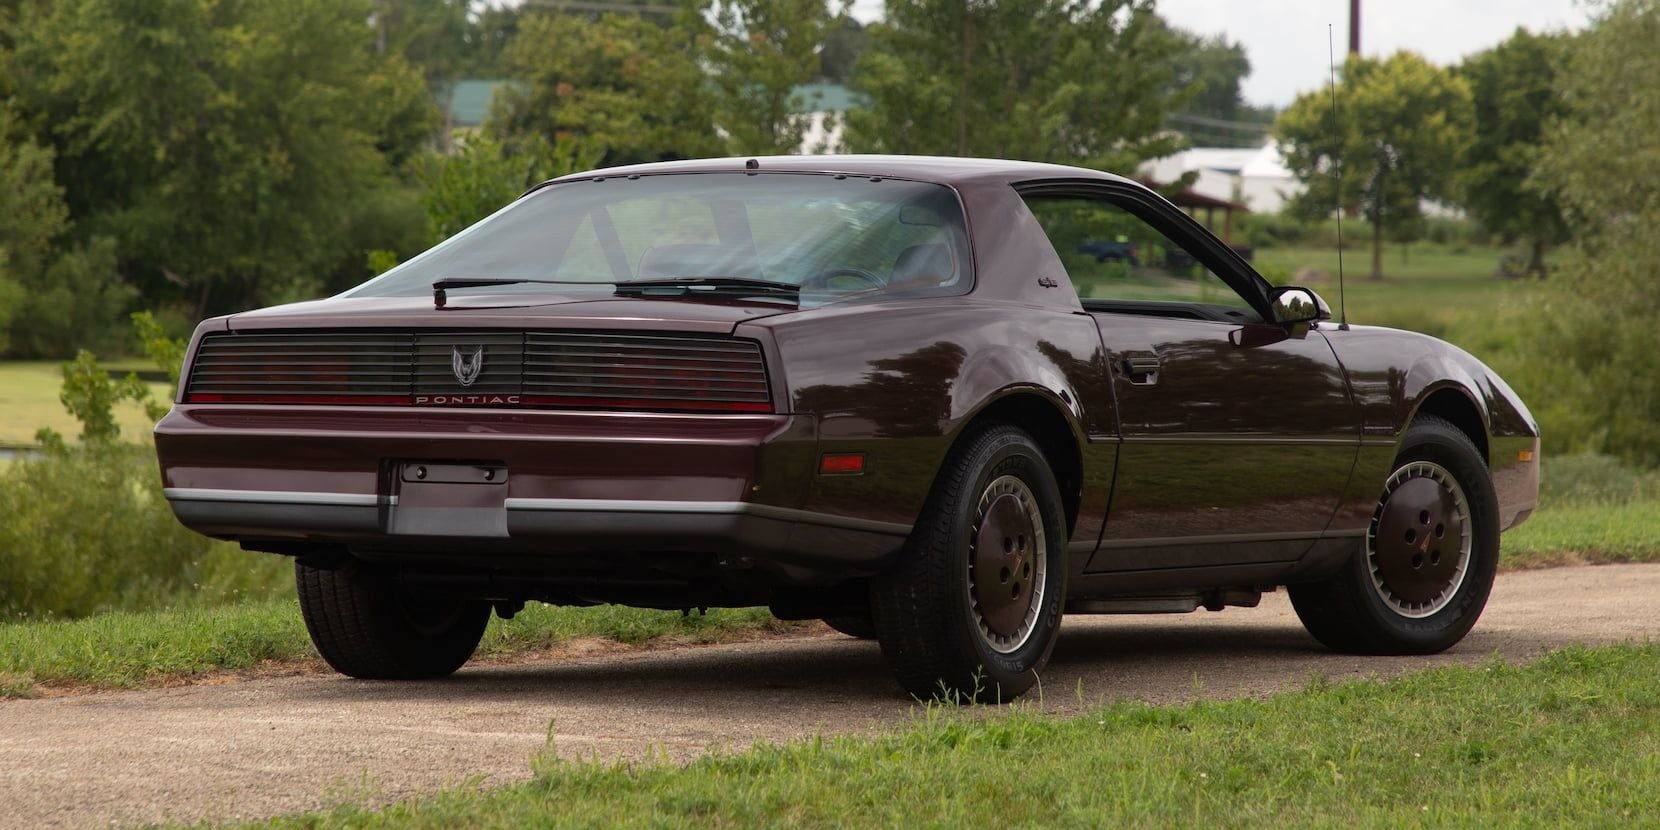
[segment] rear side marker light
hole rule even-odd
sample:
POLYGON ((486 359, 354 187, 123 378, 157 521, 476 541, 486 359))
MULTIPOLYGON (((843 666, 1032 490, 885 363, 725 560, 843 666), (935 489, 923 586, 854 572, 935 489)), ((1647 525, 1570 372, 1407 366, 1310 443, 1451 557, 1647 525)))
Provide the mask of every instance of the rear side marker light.
POLYGON ((864 453, 828 453, 821 456, 820 475, 855 475, 862 474, 864 468, 865 458, 864 453))

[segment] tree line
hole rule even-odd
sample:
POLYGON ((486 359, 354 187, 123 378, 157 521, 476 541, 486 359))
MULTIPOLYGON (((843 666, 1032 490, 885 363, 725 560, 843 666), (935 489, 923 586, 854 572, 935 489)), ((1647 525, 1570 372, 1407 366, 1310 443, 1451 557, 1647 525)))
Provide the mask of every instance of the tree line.
MULTIPOLYGON (((1336 113, 1317 83, 1282 114, 1247 105, 1239 91, 1250 65, 1238 43, 1181 31, 1159 16, 1154 0, 909 0, 890 3, 881 22, 863 26, 827 0, 627 0, 573 4, 534 0, 510 8, 458 0, 0 0, 0 355, 49 358, 125 344, 127 312, 146 307, 175 332, 203 316, 339 291, 455 232, 541 179, 577 168, 685 157, 795 152, 817 105, 802 92, 813 81, 845 84, 855 96, 841 123, 843 151, 997 156, 1077 164, 1123 172, 1191 142, 1251 144, 1272 126, 1291 168, 1309 187, 1293 208, 1305 217, 1328 216, 1336 204, 1370 220, 1375 245, 1417 234, 1426 198, 1465 208, 1497 235, 1528 244, 1542 273, 1544 252, 1608 218, 1582 208, 1567 159, 1587 157, 1572 144, 1598 105, 1589 92, 1589 58, 1621 19, 1649 20, 1653 0, 1604 3, 1590 31, 1574 37, 1523 33, 1450 69, 1409 54, 1351 60, 1342 70, 1336 113), (447 93, 460 78, 506 79, 482 130, 459 140, 444 127, 447 93)), ((1632 80, 1616 87, 1640 98, 1660 85, 1632 80)))
POLYGON ((1444 69, 1407 50, 1382 58, 1350 57, 1335 88, 1323 87, 1304 93, 1279 117, 1274 129, 1289 168, 1306 187, 1290 205, 1293 213, 1308 219, 1330 216, 1335 207, 1366 218, 1371 231, 1371 277, 1382 279, 1382 249, 1385 241, 1411 241, 1423 234, 1423 205, 1431 201, 1461 208, 1504 241, 1528 246, 1528 272, 1544 277, 1546 249, 1564 242, 1569 234, 1556 189, 1543 165, 1549 131, 1573 118, 1564 75, 1576 41, 1566 33, 1534 33, 1519 28, 1506 41, 1444 69))
POLYGON ((1328 89, 1309 91, 1282 114, 1275 129, 1291 167, 1310 187, 1294 208, 1307 216, 1327 216, 1338 203, 1372 220, 1374 250, 1384 237, 1411 238, 1426 198, 1459 206, 1496 234, 1528 247, 1531 271, 1543 276, 1545 251, 1558 247, 1551 283, 1519 307, 1527 326, 1496 334, 1506 346, 1489 355, 1537 412, 1551 451, 1603 452, 1648 466, 1660 464, 1660 381, 1654 356, 1660 353, 1660 329, 1653 322, 1660 297, 1660 80, 1660 0, 1596 0, 1588 26, 1574 35, 1521 32, 1451 68, 1436 68, 1412 53, 1348 61, 1341 73, 1334 116, 1328 89))
POLYGON ((1171 113, 1264 120, 1239 97, 1239 82, 1250 69, 1238 44, 1181 32, 1160 19, 1151 0, 955 2, 928 0, 894 3, 884 23, 864 27, 826 0, 632 0, 567 6, 534 0, 508 8, 458 0, 0 0, 0 355, 54 357, 124 345, 127 312, 147 307, 175 331, 203 316, 337 292, 466 225, 542 178, 579 167, 697 156, 795 152, 816 105, 799 90, 817 80, 856 89, 857 107, 845 117, 844 148, 855 151, 958 153, 1055 160, 1121 169, 1179 145, 1164 123, 1171 113), (446 95, 460 78, 507 79, 482 131, 459 142, 444 128, 446 95))

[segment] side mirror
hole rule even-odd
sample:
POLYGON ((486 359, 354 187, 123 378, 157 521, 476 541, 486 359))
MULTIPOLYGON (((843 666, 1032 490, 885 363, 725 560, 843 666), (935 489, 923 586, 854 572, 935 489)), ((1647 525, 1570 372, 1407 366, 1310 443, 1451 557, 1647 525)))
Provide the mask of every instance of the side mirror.
POLYGON ((1293 286, 1286 286, 1273 289, 1269 296, 1275 323, 1286 324, 1304 323, 1331 319, 1332 315, 1329 306, 1311 289, 1293 286))

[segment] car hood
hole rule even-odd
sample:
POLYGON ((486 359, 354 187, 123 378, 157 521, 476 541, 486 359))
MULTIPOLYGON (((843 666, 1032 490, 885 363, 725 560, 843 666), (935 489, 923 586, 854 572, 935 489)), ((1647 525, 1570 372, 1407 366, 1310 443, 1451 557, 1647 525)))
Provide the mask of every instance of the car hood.
POLYGON ((683 299, 574 295, 454 296, 445 308, 435 308, 431 297, 341 297, 279 306, 231 315, 225 322, 231 331, 307 328, 558 328, 661 329, 729 334, 739 323, 798 310, 795 305, 766 302, 691 300, 683 299))

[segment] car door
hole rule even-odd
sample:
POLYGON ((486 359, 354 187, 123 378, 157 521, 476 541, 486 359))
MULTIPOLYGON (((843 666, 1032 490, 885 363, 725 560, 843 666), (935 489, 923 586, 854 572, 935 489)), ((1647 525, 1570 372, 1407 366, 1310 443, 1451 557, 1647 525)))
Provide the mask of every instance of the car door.
POLYGON ((1121 444, 1112 498, 1100 545, 1087 570, 1102 572, 1292 561, 1304 554, 1329 523, 1353 466, 1359 442, 1359 418, 1335 354, 1317 326, 1270 323, 1266 283, 1198 224, 1161 199, 1134 188, 1073 186, 1022 191, 1028 205, 1049 235, 1104 343, 1117 403, 1121 444))

